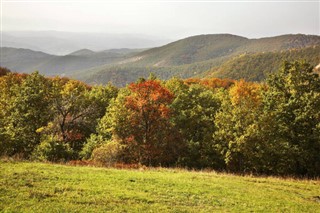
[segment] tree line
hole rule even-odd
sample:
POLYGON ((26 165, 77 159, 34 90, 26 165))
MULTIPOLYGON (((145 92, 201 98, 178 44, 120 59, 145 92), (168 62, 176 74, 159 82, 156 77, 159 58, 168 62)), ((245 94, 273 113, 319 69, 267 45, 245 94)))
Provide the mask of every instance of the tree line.
POLYGON ((78 81, 61 77, 46 78, 37 72, 28 75, 13 73, 4 68, 0 68, 0 154, 4 156, 13 156, 26 159, 49 161, 90 160, 108 165, 119 163, 151 166, 182 167, 198 169, 209 168, 221 171, 275 175, 289 175, 320 176, 320 79, 318 74, 314 73, 311 65, 303 61, 285 62, 280 70, 268 78, 266 82, 260 83, 213 78, 207 79, 186 79, 172 78, 163 82, 151 74, 147 79, 142 78, 122 88, 118 88, 110 84, 103 86, 90 86, 78 81))

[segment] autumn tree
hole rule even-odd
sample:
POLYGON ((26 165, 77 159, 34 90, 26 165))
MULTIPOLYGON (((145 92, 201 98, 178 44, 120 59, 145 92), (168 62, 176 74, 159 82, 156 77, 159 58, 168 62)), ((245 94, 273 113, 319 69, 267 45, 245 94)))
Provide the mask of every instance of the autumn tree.
POLYGON ((126 146, 125 148, 124 161, 144 164, 149 165, 169 164, 175 162, 176 146, 174 139, 177 135, 172 132, 170 120, 170 110, 168 106, 173 101, 173 96, 171 92, 162 86, 158 80, 141 80, 136 83, 132 83, 119 94, 116 100, 114 100, 108 109, 106 116, 101 120, 100 127, 113 135, 113 139, 126 146))
POLYGON ((304 62, 296 62, 290 63, 286 62, 281 70, 277 73, 269 77, 265 86, 260 86, 242 81, 238 82, 226 93, 222 97, 222 111, 218 113, 216 118, 217 130, 214 136, 216 139, 216 145, 225 157, 225 160, 228 170, 236 172, 253 172, 269 174, 319 175, 319 169, 320 133, 319 129, 320 105, 320 83, 319 76, 313 72, 312 66, 304 62))
POLYGON ((221 109, 216 116, 215 121, 217 128, 214 134, 215 142, 215 146, 221 153, 224 157, 227 170, 235 172, 247 172, 254 171, 259 164, 260 160, 264 158, 260 155, 265 151, 260 148, 264 146, 255 138, 252 138, 252 132, 256 131, 256 120, 260 117, 261 95, 262 90, 261 86, 255 83, 251 83, 241 80, 236 82, 234 86, 228 91, 225 91, 220 94, 220 98, 222 102, 221 109))

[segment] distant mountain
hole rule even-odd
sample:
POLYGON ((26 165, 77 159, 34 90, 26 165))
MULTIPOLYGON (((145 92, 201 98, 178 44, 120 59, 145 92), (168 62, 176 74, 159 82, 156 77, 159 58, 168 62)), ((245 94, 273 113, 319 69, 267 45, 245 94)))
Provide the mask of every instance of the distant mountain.
POLYGON ((52 59, 56 57, 39 51, 33 51, 28 49, 16 48, 11 48, 3 47, 1 48, 0 49, 0 66, 9 68, 10 69, 14 71, 21 72, 35 71, 35 65, 41 64, 46 62, 47 61, 52 59))
POLYGON ((94 55, 96 52, 93 51, 88 49, 80 49, 82 50, 78 50, 67 55, 76 56, 87 56, 94 55))
POLYGON ((130 54, 134 55, 135 53, 139 53, 148 49, 149 48, 135 49, 123 48, 121 48, 117 49, 108 49, 101 52, 112 53, 110 52, 115 53, 122 55, 128 55, 130 54))
POLYGON ((233 35, 225 34, 219 35, 203 35, 195 36, 180 40, 177 41, 158 48, 153 48, 143 52, 135 56, 135 58, 129 59, 128 62, 134 62, 138 65, 161 66, 172 66, 195 63, 196 62, 227 56, 233 53, 235 50, 248 41, 248 39, 243 37, 233 35))
POLYGON ((128 60, 128 63, 135 62, 136 65, 161 66, 172 66, 195 63, 196 62, 221 58, 228 58, 231 56, 246 52, 271 52, 312 46, 320 44, 320 36, 312 36, 297 34, 299 35, 286 35, 274 37, 257 39, 249 39, 235 35, 225 34, 216 34, 214 35, 203 35, 195 36, 180 40, 157 48, 153 48, 143 52, 128 60))
POLYGON ((95 84, 106 83, 110 81, 119 86, 124 86, 140 77, 147 77, 151 71, 164 80, 174 76, 186 78, 197 76, 204 77, 208 76, 215 77, 226 77, 236 79, 244 78, 251 81, 263 81, 268 74, 278 69, 283 60, 289 60, 304 59, 316 66, 320 61, 320 36, 299 34, 295 35, 285 35, 273 37, 256 39, 250 39, 239 36, 227 34, 215 34, 213 35, 202 35, 194 36, 179 40, 160 47, 148 49, 132 49, 128 48, 112 49, 99 51, 89 48, 80 48, 76 51, 72 51, 63 56, 51 55, 45 53, 23 49, 5 48, 1 48, 1 54, 0 65, 16 71, 27 72, 38 70, 42 73, 48 75, 65 75, 82 80, 91 84, 95 84))
POLYGON ((118 53, 123 50, 108 50, 99 52, 95 52, 87 49, 83 49, 79 50, 67 55, 63 56, 50 55, 42 52, 18 48, 20 49, 14 48, 2 47, 0 50, 0 66, 6 67, 12 70, 19 72, 24 72, 29 73, 37 70, 41 73, 49 76, 56 75, 67 75, 73 71, 84 69, 88 69, 97 66, 104 65, 117 62, 125 59, 132 56, 132 54, 136 53, 140 50, 136 49, 132 50, 127 49, 125 53, 118 53))
MULTIPOLYGON (((224 67, 229 60, 244 54, 260 54, 269 53, 274 56, 267 62, 274 64, 278 64, 274 61, 279 59, 283 60, 292 58, 297 59, 304 58, 308 60, 311 53, 313 62, 318 58, 313 56, 316 55, 317 48, 313 50, 311 49, 301 52, 297 51, 294 57, 293 54, 284 53, 287 51, 320 46, 320 36, 296 34, 298 35, 285 35, 273 37, 257 39, 250 39, 234 35, 226 34, 218 34, 214 35, 203 35, 195 36, 176 41, 161 47, 153 48, 139 53, 125 60, 108 65, 104 65, 87 70, 77 71, 73 76, 81 79, 89 83, 105 83, 110 81, 123 86, 139 77, 147 77, 149 72, 153 72, 162 78, 168 78, 172 76, 179 76, 185 78, 196 76, 204 76, 203 72, 209 74, 215 72, 215 76, 224 77, 228 77, 231 75, 224 75, 227 71, 217 71, 220 66, 224 67)), ((266 77, 257 73, 251 73, 252 77, 246 76, 242 77, 252 80, 261 80, 266 77), (260 77, 253 77, 255 75, 260 77)), ((260 72, 262 69, 251 69, 260 72)), ((273 71, 274 67, 267 70, 273 71)))
POLYGON ((76 51, 69 54, 67 55, 80 56, 95 56, 99 57, 104 56, 109 56, 113 55, 114 57, 127 56, 127 57, 135 55, 135 54, 146 50, 146 48, 142 49, 133 49, 125 48, 122 48, 118 49, 111 49, 100 51, 95 51, 97 52, 87 49, 81 49, 76 51))
POLYGON ((48 31, 12 31, 6 32, 2 32, 2 47, 8 47, 30 49, 37 51, 40 51, 55 55, 65 55, 81 49, 89 49, 95 51, 102 51, 108 49, 116 49, 125 48, 134 49, 147 48, 164 45, 173 40, 165 38, 148 36, 144 35, 126 34, 91 33, 70 32, 48 31))

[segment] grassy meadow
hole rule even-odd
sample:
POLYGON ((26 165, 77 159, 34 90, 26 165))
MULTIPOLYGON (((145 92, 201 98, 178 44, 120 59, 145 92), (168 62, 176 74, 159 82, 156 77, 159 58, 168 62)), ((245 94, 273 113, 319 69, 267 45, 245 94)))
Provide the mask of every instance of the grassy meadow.
POLYGON ((117 212, 320 212, 320 180, 299 180, 268 177, 268 178, 244 176, 238 176, 227 174, 221 174, 213 172, 197 172, 173 169, 123 170, 118 169, 72 166, 53 164, 21 162, 0 161, 0 212, 104 212, 108 211, 117 212))

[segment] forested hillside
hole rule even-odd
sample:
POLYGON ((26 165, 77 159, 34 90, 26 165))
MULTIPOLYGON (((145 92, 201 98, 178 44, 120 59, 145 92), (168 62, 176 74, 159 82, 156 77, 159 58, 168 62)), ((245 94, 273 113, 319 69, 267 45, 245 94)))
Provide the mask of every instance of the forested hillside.
POLYGON ((315 46, 306 48, 298 49, 294 49, 285 51, 277 52, 251 53, 244 54, 237 56, 217 67, 211 69, 201 76, 212 77, 226 78, 237 79, 244 79, 248 81, 262 81, 266 79, 269 75, 279 69, 282 65, 283 61, 287 60, 288 61, 299 60, 303 59, 306 60, 314 67, 320 64, 320 46, 315 46))
POLYGON ((219 34, 215 35, 203 35, 195 36, 180 40, 161 47, 149 49, 127 59, 115 64, 99 66, 94 68, 73 73, 72 77, 80 79, 88 83, 105 83, 110 81, 119 86, 124 86, 129 83, 136 80, 138 76, 147 77, 150 70, 155 73, 162 79, 167 79, 173 76, 177 76, 183 78, 188 78, 196 76, 202 77, 207 75, 217 77, 238 79, 243 78, 254 81, 258 81, 265 80, 268 74, 278 69, 283 60, 294 60, 305 59, 313 65, 320 63, 319 54, 320 40, 320 36, 299 35, 286 35, 274 37, 257 39, 248 39, 243 37, 227 34, 219 34), (235 64, 239 63, 239 67, 235 64), (242 61, 236 61, 237 59, 242 61))
POLYGON ((243 53, 275 52, 279 51, 309 47, 316 45, 320 45, 320 36, 296 35, 286 35, 267 38, 255 39, 251 39, 229 34, 214 34, 212 35, 200 35, 186 38, 161 47, 155 48, 139 53, 139 54, 127 61, 133 61, 135 65, 162 66, 171 66, 187 64, 220 58, 226 58, 243 53))
POLYGON ((289 175, 320 177, 320 79, 311 65, 303 61, 287 62, 264 83, 257 83, 214 78, 202 79, 193 78, 189 79, 172 78, 165 81, 158 79, 153 73, 147 78, 142 78, 122 88, 118 88, 110 84, 103 86, 90 86, 79 81, 61 77, 47 78, 36 72, 29 75, 13 73, 6 69, 1 69, 0 88, 0 155, 43 161, 62 162, 73 160, 82 160, 95 164, 111 166, 117 164, 174 167, 183 167, 195 169, 207 168, 238 173, 289 175))
POLYGON ((147 77, 150 72, 154 72, 161 79, 166 80, 174 76, 182 78, 211 76, 215 77, 240 79, 241 78, 252 81, 258 81, 265 80, 268 74, 275 71, 280 67, 283 60, 297 60, 304 59, 313 65, 320 64, 319 54, 320 40, 320 36, 298 34, 296 35, 285 35, 273 37, 257 39, 249 39, 244 37, 228 34, 213 34, 211 35, 202 35, 194 36, 179 40, 160 47, 148 49, 114 49, 97 52, 87 49, 82 49, 64 56, 55 56, 29 50, 22 49, 6 48, 1 49, 1 56, 0 65, 19 72, 25 72, 30 73, 36 70, 47 76, 59 75, 66 76, 81 80, 89 84, 104 84, 111 82, 118 86, 123 86, 136 80, 140 77, 147 77))
POLYGON ((140 77, 147 77, 151 71, 161 78, 165 80, 174 76, 182 78, 198 77, 202 78, 213 77, 237 79, 235 80, 243 79, 250 81, 263 81, 272 73, 279 69, 282 65, 283 61, 300 60, 304 59, 314 67, 320 64, 320 46, 311 47, 277 52, 253 53, 246 53, 238 55, 226 61, 223 59, 216 59, 184 65, 163 67, 159 66, 155 67, 149 66, 144 67, 138 66, 131 66, 126 64, 122 65, 113 65, 93 68, 89 70, 81 71, 73 73, 71 76, 79 79, 91 84, 105 84, 112 81, 115 85, 122 86, 134 81, 140 77))

